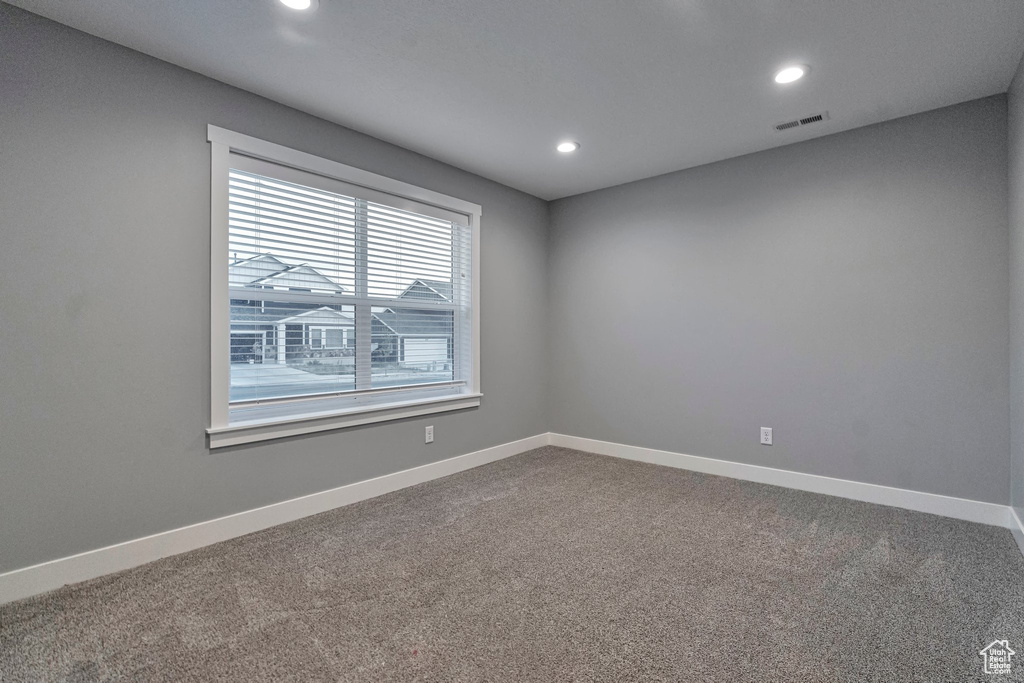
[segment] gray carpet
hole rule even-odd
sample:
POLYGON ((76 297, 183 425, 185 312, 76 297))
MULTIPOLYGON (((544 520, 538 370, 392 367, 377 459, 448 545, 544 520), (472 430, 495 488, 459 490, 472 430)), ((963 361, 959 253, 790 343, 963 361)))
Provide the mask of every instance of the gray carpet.
POLYGON ((923 681, 1024 680, 1024 561, 1008 531, 944 518, 555 448, 545 448, 463 473, 0 608, 0 676, 1 680, 87 680, 620 681, 923 681), (1012 676, 985 677, 978 650, 999 637, 1019 652, 1012 676))

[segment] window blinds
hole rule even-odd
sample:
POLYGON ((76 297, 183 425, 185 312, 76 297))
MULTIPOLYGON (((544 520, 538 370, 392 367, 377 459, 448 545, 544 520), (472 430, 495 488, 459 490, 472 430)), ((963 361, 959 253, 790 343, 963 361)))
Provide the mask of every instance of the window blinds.
POLYGON ((230 399, 233 411, 251 406, 381 392, 404 392, 464 385, 471 378, 472 233, 462 215, 291 168, 232 154, 229 177, 229 215, 230 399))

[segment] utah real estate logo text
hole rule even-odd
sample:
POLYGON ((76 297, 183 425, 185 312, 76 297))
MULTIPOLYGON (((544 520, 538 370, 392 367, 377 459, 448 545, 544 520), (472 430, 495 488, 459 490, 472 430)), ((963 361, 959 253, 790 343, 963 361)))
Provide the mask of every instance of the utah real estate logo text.
POLYGON ((1016 654, 1009 646, 1008 639, 994 641, 978 653, 984 658, 983 671, 987 674, 1009 674, 1011 671, 1011 657, 1016 654))

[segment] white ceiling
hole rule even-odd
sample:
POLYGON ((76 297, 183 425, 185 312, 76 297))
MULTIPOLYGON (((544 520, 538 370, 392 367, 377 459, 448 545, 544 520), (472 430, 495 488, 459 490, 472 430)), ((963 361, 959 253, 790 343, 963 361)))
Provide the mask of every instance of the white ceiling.
POLYGON ((1024 2, 1016 0, 474 0, 323 0, 311 16, 292 11, 270 0, 11 0, 12 4, 547 199, 575 194, 1006 91, 1024 46, 1024 2), (770 80, 777 67, 790 62, 808 63, 813 71, 803 80, 783 88, 770 80), (780 134, 772 124, 826 110, 831 120, 780 134), (567 157, 553 150, 564 137, 581 141, 581 151, 567 157))

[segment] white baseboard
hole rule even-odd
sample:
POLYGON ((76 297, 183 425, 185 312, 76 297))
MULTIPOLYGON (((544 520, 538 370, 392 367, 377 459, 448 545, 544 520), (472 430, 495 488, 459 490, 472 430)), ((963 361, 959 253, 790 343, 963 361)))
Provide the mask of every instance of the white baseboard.
POLYGON ((1023 555, 1024 553, 1024 523, 1017 514, 1014 508, 1011 506, 1009 507, 1010 525, 1011 531, 1023 555))
POLYGON ((541 434, 532 437, 367 480, 137 539, 20 569, 0 575, 0 604, 42 593, 64 586, 133 567, 350 504, 499 460, 548 444, 548 434, 541 434))
POLYGON ((620 444, 552 433, 549 444, 610 456, 795 489, 907 509, 1011 529, 1011 512, 1008 506, 941 495, 790 471, 620 444))
POLYGON ((181 528, 0 574, 0 604, 42 593, 70 584, 141 565, 146 563, 364 500, 492 462, 547 445, 559 446, 610 456, 891 506, 1009 528, 1024 554, 1024 525, 1011 507, 984 502, 670 452, 559 434, 546 433, 460 456, 181 528))

